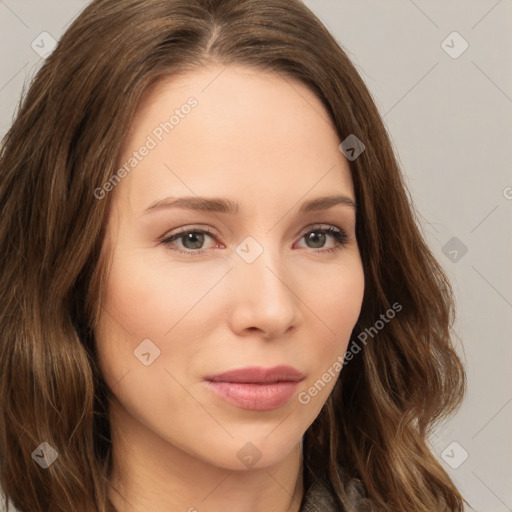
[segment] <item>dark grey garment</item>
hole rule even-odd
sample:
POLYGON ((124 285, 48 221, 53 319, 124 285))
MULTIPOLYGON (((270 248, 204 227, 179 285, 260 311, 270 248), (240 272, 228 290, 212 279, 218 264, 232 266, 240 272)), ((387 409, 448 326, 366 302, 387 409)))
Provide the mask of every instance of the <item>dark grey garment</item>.
POLYGON ((332 495, 320 480, 314 480, 306 491, 303 500, 300 512, 340 512, 339 508, 336 505, 332 495))
MULTIPOLYGON (((299 512, 345 512, 346 508, 339 504, 338 500, 333 493, 324 482, 306 469, 304 471, 304 480, 305 492, 299 512)), ((368 498, 362 481, 356 478, 352 478, 344 484, 344 488, 349 509, 359 512, 383 512, 383 509, 368 498)))

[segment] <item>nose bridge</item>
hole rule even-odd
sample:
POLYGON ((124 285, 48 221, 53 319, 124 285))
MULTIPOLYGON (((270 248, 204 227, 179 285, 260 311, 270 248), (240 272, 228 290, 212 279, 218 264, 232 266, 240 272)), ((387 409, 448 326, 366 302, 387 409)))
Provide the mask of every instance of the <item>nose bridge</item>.
POLYGON ((237 271, 238 277, 241 282, 245 282, 251 291, 255 294, 262 292, 275 296, 277 292, 280 295, 284 292, 283 287, 289 292, 283 282, 284 278, 282 270, 284 257, 279 248, 281 247, 273 246, 272 237, 268 235, 264 237, 260 235, 257 240, 254 236, 249 236, 240 243, 236 251, 238 255, 237 271))
POLYGON ((253 236, 249 236, 239 244, 236 250, 238 256, 233 275, 237 288, 234 307, 237 312, 236 318, 244 323, 246 327, 257 327, 267 331, 273 331, 285 329, 295 321, 297 312, 297 301, 293 292, 292 273, 287 271, 291 268, 286 266, 285 256, 277 244, 272 245, 272 236, 259 237, 259 241, 253 236))

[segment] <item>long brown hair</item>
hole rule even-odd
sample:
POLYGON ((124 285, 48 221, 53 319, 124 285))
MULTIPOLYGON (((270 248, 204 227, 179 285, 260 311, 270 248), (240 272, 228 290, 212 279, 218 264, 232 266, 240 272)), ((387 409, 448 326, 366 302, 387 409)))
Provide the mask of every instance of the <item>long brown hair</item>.
POLYGON ((98 201, 93 192, 116 174, 121 147, 139 100, 153 81, 215 63, 225 66, 240 64, 301 81, 319 96, 332 119, 341 141, 353 134, 365 144, 365 151, 350 164, 358 207, 356 232, 365 274, 365 296, 349 349, 354 356, 342 370, 332 394, 304 437, 304 462, 335 497, 341 511, 371 510, 421 512, 463 511, 464 500, 431 451, 427 441, 434 425, 455 411, 462 401, 466 386, 464 368, 453 347, 454 301, 450 284, 424 240, 389 139, 371 95, 344 51, 310 10, 297 0, 94 0, 71 25, 35 77, 20 105, 13 125, 5 137, 0 155, 0 291, 0 433, 1 487, 21 512, 115 512, 106 494, 111 467, 108 410, 109 391, 97 366, 93 330, 101 310, 106 268, 103 242, 111 194, 98 201), (58 451, 58 461, 42 472, 31 455, 43 441, 58 451), (374 324, 395 303, 401 311, 379 331, 374 324), (364 331, 373 335, 361 348, 364 331))

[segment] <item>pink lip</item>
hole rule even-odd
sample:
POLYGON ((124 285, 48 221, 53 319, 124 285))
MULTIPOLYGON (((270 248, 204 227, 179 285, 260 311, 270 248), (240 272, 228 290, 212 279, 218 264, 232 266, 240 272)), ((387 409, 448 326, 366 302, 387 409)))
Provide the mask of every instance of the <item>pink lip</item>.
POLYGON ((218 374, 207 376, 204 379, 208 381, 220 382, 253 383, 270 383, 282 381, 288 381, 297 382, 304 379, 304 375, 293 367, 285 365, 281 365, 270 368, 266 368, 254 366, 228 371, 218 374))
POLYGON ((296 390, 298 383, 306 377, 294 368, 282 365, 267 369, 260 367, 249 367, 237 370, 233 370, 205 377, 206 382, 210 390, 225 400, 241 408, 251 410, 269 410, 280 406, 290 400, 296 390))

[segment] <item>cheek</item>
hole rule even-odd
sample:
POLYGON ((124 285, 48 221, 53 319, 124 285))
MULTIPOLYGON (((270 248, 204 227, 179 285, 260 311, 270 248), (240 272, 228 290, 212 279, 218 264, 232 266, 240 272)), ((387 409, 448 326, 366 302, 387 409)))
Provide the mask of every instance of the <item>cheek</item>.
POLYGON ((333 317, 335 327, 339 328, 349 337, 358 319, 361 309, 364 292, 364 274, 361 266, 357 266, 345 275, 342 281, 338 284, 338 288, 330 294, 331 310, 333 317))
POLYGON ((158 356, 150 366, 168 368, 176 367, 179 360, 181 368, 187 367, 197 350, 199 341, 205 337, 208 324, 203 317, 217 315, 212 302, 207 300, 207 296, 212 287, 226 272, 226 268, 213 268, 203 272, 195 272, 175 265, 170 266, 166 252, 155 250, 124 250, 120 249, 113 260, 108 280, 103 312, 96 333, 100 363, 108 382, 116 382, 131 369, 138 369, 141 364, 134 353, 146 346, 158 356), (151 340, 154 346, 143 340, 151 340), (183 343, 184 336, 187 342, 183 343))
POLYGON ((175 268, 171 269, 162 256, 152 257, 146 252, 133 250, 127 251, 119 250, 112 264, 106 289, 105 306, 95 333, 100 368, 107 384, 122 405, 142 422, 160 421, 166 425, 172 423, 172 411, 181 410, 184 417, 195 417, 197 405, 190 394, 179 384, 186 381, 186 372, 198 351, 197 342, 203 338, 203 328, 199 326, 194 307, 213 285, 192 272, 182 272, 175 268))
POLYGON ((124 253, 114 260, 107 287, 106 306, 119 325, 125 328, 133 337, 162 337, 172 329, 186 315, 192 313, 195 306, 225 271, 224 269, 196 271, 190 270, 190 265, 181 267, 175 264, 171 265, 170 260, 162 249, 153 249, 148 250, 132 251, 131 254, 124 253))
POLYGON ((364 291, 364 274, 361 262, 357 257, 352 262, 347 262, 342 265, 331 266, 328 272, 317 275, 317 283, 321 286, 309 286, 306 296, 310 299, 306 303, 311 311, 311 321, 308 340, 311 340, 308 348, 311 373, 302 389, 303 393, 299 397, 299 402, 313 408, 314 414, 318 413, 324 402, 333 388, 342 370, 342 364, 351 336, 352 332, 360 314, 364 291))
POLYGON ((359 258, 354 257, 352 260, 331 266, 320 273, 316 272, 316 285, 308 284, 308 291, 304 293, 304 297, 309 297, 308 301, 312 312, 323 325, 324 339, 332 341, 327 345, 348 343, 348 337, 351 333, 359 316, 363 299, 365 282, 363 269, 359 258))
MULTIPOLYGON (((231 267, 229 261, 220 266, 218 260, 208 268, 206 263, 201 264, 201 272, 191 270, 190 263, 170 265, 169 258, 164 250, 119 250, 112 264, 105 299, 105 311, 99 324, 97 338, 105 341, 100 348, 106 358, 108 353, 124 371, 133 361, 133 352, 144 339, 164 340, 167 346, 170 342, 175 357, 184 350, 183 356, 195 350, 195 340, 201 338, 201 329, 209 327, 208 316, 222 315, 207 296, 211 291, 216 296, 215 284, 224 277, 231 267), (188 330, 188 344, 179 343, 173 344, 172 340, 180 334, 184 335, 183 329, 188 330)), ((317 355, 322 359, 333 356, 334 352, 344 350, 360 312, 364 289, 364 275, 357 251, 342 262, 329 265, 317 265, 313 268, 310 264, 297 269, 297 275, 291 277, 298 300, 297 307, 302 308, 305 324, 304 331, 312 330, 308 336, 317 340, 317 355)))

